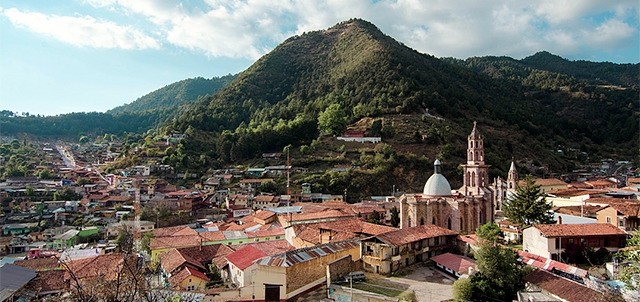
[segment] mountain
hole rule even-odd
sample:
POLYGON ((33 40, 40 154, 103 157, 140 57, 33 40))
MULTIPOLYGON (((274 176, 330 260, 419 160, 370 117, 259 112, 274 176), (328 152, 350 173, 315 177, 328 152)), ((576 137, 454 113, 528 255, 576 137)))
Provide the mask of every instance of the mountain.
MULTIPOLYGON (((189 135, 171 161, 180 168, 192 169, 255 158, 262 152, 279 151, 286 145, 301 146, 314 143, 319 134, 317 116, 332 104, 338 104, 351 124, 364 118, 385 119, 393 122, 387 126, 397 132, 405 130, 393 125, 394 116, 426 116, 404 126, 421 125, 409 134, 416 137, 428 133, 439 133, 439 145, 413 149, 411 153, 438 154, 452 154, 452 161, 464 158, 464 140, 474 120, 494 136, 492 158, 506 166, 512 157, 528 159, 557 171, 570 169, 574 165, 567 152, 587 154, 593 157, 633 156, 638 141, 637 86, 629 85, 627 79, 636 76, 639 65, 583 62, 572 62, 543 52, 522 60, 503 57, 471 58, 467 60, 441 59, 415 51, 384 34, 374 25, 363 20, 353 19, 323 30, 292 37, 261 58, 218 93, 192 105, 187 110, 159 129, 159 133, 184 132, 189 135), (609 76, 601 77, 596 73, 588 73, 588 69, 608 71, 609 76), (443 120, 430 119, 435 116, 443 120)), ((393 143, 411 140, 390 135, 386 142, 393 143)), ((402 143, 392 145, 398 150, 403 149, 402 143)))
POLYGON ((194 102, 200 97, 212 94, 229 84, 236 76, 230 75, 208 79, 199 77, 182 80, 168 85, 145 95, 139 98, 134 102, 117 107, 107 111, 107 113, 116 115, 117 114, 128 113, 132 114, 160 110, 167 110, 172 111, 181 106, 188 103, 194 102))
POLYGON ((618 64, 606 62, 602 63, 598 63, 580 60, 578 61, 570 61, 545 51, 541 51, 531 56, 524 58, 521 62, 526 65, 537 69, 566 74, 580 80, 584 80, 594 84, 613 85, 617 85, 638 88, 640 76, 640 70, 637 64, 618 64))
POLYGON ((123 105, 110 110, 105 113, 92 112, 86 113, 82 112, 65 114, 53 116, 39 116, 33 115, 19 116, 9 111, 0 111, 0 127, 3 135, 11 135, 26 134, 34 136, 74 139, 86 134, 100 136, 106 133, 114 134, 131 133, 142 133, 161 124, 178 113, 181 106, 195 102, 200 98, 208 95, 212 95, 219 89, 224 87, 235 78, 234 74, 225 76, 206 79, 201 77, 182 80, 154 91, 129 104, 123 105))

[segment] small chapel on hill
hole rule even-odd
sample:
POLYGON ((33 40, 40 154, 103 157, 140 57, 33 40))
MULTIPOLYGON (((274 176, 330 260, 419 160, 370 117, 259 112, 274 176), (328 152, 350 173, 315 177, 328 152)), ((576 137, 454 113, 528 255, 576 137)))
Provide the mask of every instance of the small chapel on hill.
POLYGON ((428 224, 432 224, 459 232, 468 233, 474 233, 480 226, 501 216, 503 203, 514 190, 519 178, 514 164, 512 161, 506 182, 500 178, 494 179, 493 183, 489 184, 488 171, 490 166, 485 163, 483 139, 477 128, 476 122, 468 138, 467 151, 467 161, 463 166, 463 186, 457 190, 452 190, 448 181, 441 173, 441 162, 436 159, 434 163, 434 173, 426 182, 422 193, 404 194, 399 198, 400 208, 400 227, 405 228, 428 224))

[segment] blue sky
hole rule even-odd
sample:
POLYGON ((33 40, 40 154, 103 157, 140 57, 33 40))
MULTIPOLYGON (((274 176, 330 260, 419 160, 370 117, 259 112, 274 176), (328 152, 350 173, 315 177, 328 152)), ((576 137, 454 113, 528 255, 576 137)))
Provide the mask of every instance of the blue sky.
POLYGON ((183 1, 161 0, 100 0, 22 1, 0 0, 0 109, 46 115, 85 111, 104 111, 132 101, 145 94, 179 80, 199 76, 207 78, 240 72, 291 35, 325 28, 354 17, 363 18, 377 25, 382 31, 418 51, 441 57, 455 57, 463 59, 474 56, 503 55, 520 59, 543 49, 572 60, 606 61, 620 63, 638 63, 640 59, 639 5, 637 0, 604 1, 598 0, 483 1, 417 0, 326 0, 199 0, 183 1))

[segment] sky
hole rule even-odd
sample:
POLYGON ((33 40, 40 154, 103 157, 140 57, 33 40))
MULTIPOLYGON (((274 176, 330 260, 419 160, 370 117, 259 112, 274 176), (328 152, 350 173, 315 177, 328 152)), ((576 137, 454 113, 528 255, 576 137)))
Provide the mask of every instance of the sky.
POLYGON ((541 0, 537 1, 457 0, 196 0, 68 0, 50 1, 28 0, 0 0, 0 110, 34 114, 51 115, 73 112, 105 111, 132 101, 150 92, 177 81, 195 77, 208 78, 241 72, 290 36, 327 28, 351 18, 361 18, 373 23, 386 34, 416 50, 439 57, 509 56, 520 59, 544 50, 571 60, 607 61, 617 63, 640 63, 639 1, 635 0, 541 0))

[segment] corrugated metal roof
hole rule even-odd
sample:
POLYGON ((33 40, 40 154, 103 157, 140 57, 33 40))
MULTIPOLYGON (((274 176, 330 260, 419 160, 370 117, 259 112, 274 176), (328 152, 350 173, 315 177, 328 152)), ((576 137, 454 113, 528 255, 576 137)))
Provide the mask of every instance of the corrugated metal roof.
POLYGON ((35 270, 19 266, 12 264, 4 264, 0 269, 0 290, 10 289, 11 290, 16 290, 21 288, 28 283, 31 279, 35 278, 37 274, 35 270))
POLYGON ((273 266, 290 267, 296 264, 308 261, 326 256, 328 254, 334 253, 350 249, 359 246, 359 240, 349 240, 347 241, 329 243, 317 246, 299 249, 271 256, 265 257, 258 261, 258 264, 268 266, 273 266))

